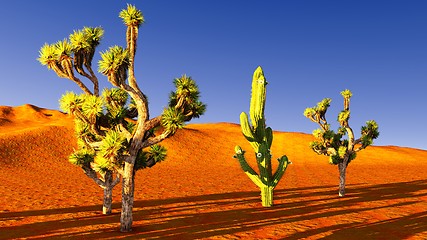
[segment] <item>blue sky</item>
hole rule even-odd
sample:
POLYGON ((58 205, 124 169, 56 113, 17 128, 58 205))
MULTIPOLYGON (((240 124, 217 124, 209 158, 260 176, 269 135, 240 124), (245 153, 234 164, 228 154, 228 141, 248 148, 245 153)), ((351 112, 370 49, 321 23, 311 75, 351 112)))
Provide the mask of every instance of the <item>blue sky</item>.
MULTIPOLYGON (((36 61, 40 47, 46 42, 52 43, 67 37, 72 31, 87 26, 102 26, 106 32, 98 51, 103 51, 113 45, 125 45, 125 28, 117 14, 129 3, 134 4, 143 12, 146 22, 140 29, 136 65, 136 76, 141 88, 149 96, 151 117, 157 116, 166 105, 169 92, 173 89, 172 80, 185 73, 197 81, 204 101, 208 106, 206 114, 194 122, 238 122, 240 112, 249 110, 250 84, 253 71, 258 65, 262 66, 268 82, 266 110, 267 124, 275 130, 311 133, 317 126, 303 116, 304 108, 313 106, 326 96, 333 99, 326 118, 337 128, 336 117, 342 106, 342 99, 339 92, 347 88, 353 92, 350 124, 359 136, 360 127, 367 120, 374 119, 378 122, 381 134, 374 145, 396 145, 427 149, 426 101, 427 77, 427 1, 419 0, 358 1, 280 0, 259 1, 251 0, 202 0, 88 1, 5 1, 0 9, 0 54, 0 105, 16 106, 28 103, 51 109, 58 109, 58 100, 65 91, 81 92, 72 81, 60 78, 36 61)), ((101 88, 111 86, 100 74, 101 88)))

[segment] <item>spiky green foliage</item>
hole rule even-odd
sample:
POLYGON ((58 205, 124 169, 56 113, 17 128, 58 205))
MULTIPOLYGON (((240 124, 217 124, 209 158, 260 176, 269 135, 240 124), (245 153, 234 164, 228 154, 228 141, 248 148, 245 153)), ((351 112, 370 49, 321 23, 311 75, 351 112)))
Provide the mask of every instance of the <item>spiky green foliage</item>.
POLYGON ((350 90, 347 89, 343 90, 340 94, 342 95, 344 99, 350 99, 352 96, 352 92, 350 90))
POLYGON ((72 46, 72 50, 74 53, 74 67, 80 74, 84 75, 86 74, 83 68, 83 64, 89 70, 91 67, 92 61, 95 51, 96 47, 99 45, 104 33, 103 29, 100 27, 84 27, 83 29, 75 31, 69 37, 72 46))
POLYGON ((120 167, 119 160, 120 156, 126 152, 126 135, 125 130, 121 129, 118 125, 126 125, 125 119, 127 111, 126 103, 128 98, 127 93, 119 89, 105 89, 101 98, 94 95, 82 94, 78 95, 71 92, 64 94, 60 101, 60 106, 62 110, 75 116, 75 131, 79 141, 77 152, 90 149, 94 152, 94 156, 99 156, 98 161, 98 166, 97 170, 103 171, 107 169, 105 159, 108 159, 109 169, 116 165, 120 167), (117 114, 119 108, 123 113, 117 114), (111 116, 114 116, 113 120, 111 116))
POLYGON ((181 112, 177 109, 172 107, 169 107, 163 111, 162 118, 162 124, 165 129, 172 134, 174 134, 178 129, 182 129, 184 125, 184 117, 181 112))
POLYGON ((112 160, 99 155, 96 155, 95 158, 93 165, 92 165, 94 170, 99 173, 102 174, 104 174, 108 172, 109 171, 113 171, 114 169, 115 164, 114 163, 112 160))
POLYGON ((355 157, 355 153, 363 149, 372 144, 374 139, 378 138, 379 135, 377 123, 373 120, 367 122, 367 125, 362 127, 361 133, 362 137, 358 139, 354 139, 354 135, 352 130, 349 126, 350 113, 349 104, 352 94, 350 90, 347 89, 341 92, 344 99, 344 110, 339 113, 337 120, 341 126, 336 133, 330 129, 330 125, 326 121, 325 113, 330 105, 331 99, 326 97, 313 108, 307 108, 304 112, 304 116, 319 124, 321 128, 313 131, 313 136, 317 139, 309 145, 316 153, 325 155, 330 157, 330 163, 333 164, 345 163, 347 166, 355 157), (342 138, 347 135, 349 139, 342 138))
POLYGON ((118 156, 125 150, 126 146, 125 141, 126 143, 126 137, 120 132, 112 130, 111 130, 109 131, 108 131, 103 139, 99 148, 99 154, 106 158, 116 157, 118 156))
POLYGON ((72 51, 75 52, 82 50, 89 54, 87 60, 93 61, 89 57, 91 52, 99 45, 104 33, 103 29, 100 27, 84 27, 84 28, 80 30, 75 30, 71 35, 70 33, 69 39, 72 47, 72 51))
POLYGON ((373 140, 379 137, 378 125, 377 124, 374 120, 370 120, 366 122, 366 125, 362 126, 361 129, 361 136, 362 134, 361 140, 362 148, 366 148, 368 146, 373 144, 373 140))
POLYGON ((77 52, 78 51, 87 49, 91 47, 90 43, 88 38, 83 30, 75 30, 69 37, 72 47, 73 51, 77 52))
POLYGON ((71 114, 81 105, 82 101, 82 100, 79 95, 78 95, 73 92, 65 92, 67 93, 63 95, 59 101, 60 107, 60 109, 66 113, 71 113, 71 114))
POLYGON ((95 28, 86 27, 81 30, 75 30, 69 37, 69 39, 65 39, 52 44, 46 44, 40 49, 38 61, 42 64, 55 71, 56 74, 60 77, 69 79, 76 83, 85 93, 97 95, 99 94, 98 84, 98 80, 91 67, 91 63, 97 46, 98 46, 103 35, 103 29, 99 27, 95 28), (82 76, 90 80, 94 86, 94 90, 92 93, 83 82, 78 78, 74 72, 74 69, 82 76))
POLYGON ((130 106, 126 106, 129 96, 127 92, 121 89, 117 88, 113 88, 111 89, 106 89, 104 90, 102 95, 104 100, 105 100, 106 108, 108 112, 108 118, 111 122, 120 123, 126 117, 130 110, 130 106))
POLYGON ((84 116, 85 115, 91 122, 95 122, 97 117, 100 117, 103 113, 103 107, 104 103, 102 98, 92 95, 88 95, 86 94, 81 96, 82 99, 81 110, 84 116))
POLYGON ((153 145, 147 150, 149 151, 140 151, 138 155, 136 160, 135 167, 136 170, 143 169, 148 167, 150 168, 155 165, 155 164, 165 160, 167 155, 167 149, 164 147, 160 145, 156 144, 157 145, 153 145))
POLYGON ((69 162, 75 165, 82 166, 86 165, 87 167, 94 159, 94 152, 90 150, 86 149, 81 149, 77 151, 76 151, 69 156, 69 162))
MULTIPOLYGON (((104 30, 100 27, 84 27, 83 30, 85 36, 90 45, 90 50, 94 50, 100 43, 101 39, 102 39, 104 34, 104 30)), ((92 61, 92 58, 88 58, 88 60, 92 61)))
MULTIPOLYGON (((82 161, 87 165, 91 162, 94 170, 104 175, 106 171, 113 171, 121 168, 123 163, 122 159, 128 154, 129 141, 126 135, 134 132, 135 128, 135 123, 126 120, 128 114, 130 110, 128 102, 129 96, 127 92, 122 89, 114 88, 104 90, 101 97, 85 94, 78 95, 72 92, 68 92, 59 100, 62 111, 75 115, 75 131, 79 141, 78 148, 70 157, 70 162, 82 166, 82 161), (82 152, 89 152, 91 155, 82 155, 82 152)), ((198 101, 196 97, 199 93, 197 87, 194 89, 188 86, 176 90, 175 98, 171 102, 183 99, 183 105, 178 107, 170 107, 165 109, 160 122, 169 134, 173 134, 179 129, 183 128, 186 119, 182 113, 189 113, 191 108, 182 107, 191 105, 191 101, 198 101)), ((140 150, 137 170, 147 167, 151 167, 157 163, 164 160, 166 156, 166 149, 159 145, 153 145, 147 150, 140 150)), ((147 136, 154 136, 155 132, 153 128, 147 136)), ((190 84, 190 86, 195 86, 195 84, 190 84)), ((201 111, 195 113, 201 114, 201 111)))
POLYGON ((206 109, 206 105, 199 100, 200 94, 198 87, 194 80, 190 77, 184 75, 179 78, 176 78, 173 83, 174 83, 176 90, 170 93, 169 98, 169 107, 163 111, 161 121, 162 125, 170 134, 174 134, 177 130, 183 128, 185 122, 191 120, 191 119, 200 117, 204 113, 206 109))
POLYGON ((72 47, 70 43, 67 39, 63 39, 62 41, 59 41, 54 44, 56 52, 57 55, 61 57, 60 58, 65 56, 70 57, 72 52, 72 47))
POLYGON ((199 99, 200 97, 200 93, 197 85, 195 81, 190 77, 183 75, 182 77, 174 79, 174 83, 176 90, 175 92, 171 92, 169 98, 169 107, 172 108, 180 109, 181 115, 183 115, 185 121, 188 121, 193 118, 198 118, 203 115, 206 110, 206 105, 202 103, 199 99))
POLYGON ((129 61, 129 55, 127 50, 119 46, 113 46, 106 51, 101 53, 101 59, 99 62, 99 72, 107 76, 109 81, 115 86, 119 87, 124 84, 127 78, 127 72, 129 61))
MULTIPOLYGON (((87 138, 86 137, 92 138, 95 136, 91 133, 90 124, 77 118, 75 120, 75 132, 78 139, 78 140, 82 140, 87 138)), ((81 146, 86 146, 86 144, 82 145, 81 146)), ((87 143, 83 141, 82 143, 87 143)), ((80 146, 80 144, 78 145, 80 146)))
POLYGON ((267 83, 261 67, 258 67, 253 74, 251 99, 250 104, 250 115, 251 123, 249 123, 248 115, 244 112, 241 113, 240 118, 242 132, 244 136, 249 142, 255 151, 256 161, 259 169, 259 173, 255 172, 245 159, 245 151, 239 146, 235 146, 235 158, 237 158, 243 170, 248 176, 261 190, 262 205, 265 207, 269 207, 273 206, 273 191, 282 177, 287 167, 290 162, 285 155, 278 159, 279 165, 275 173, 273 174, 271 162, 271 149, 273 138, 273 132, 271 128, 266 126, 264 112, 266 97, 266 87, 267 83))
POLYGON ((137 26, 139 27, 145 21, 143 15, 141 11, 137 9, 134 5, 128 4, 126 9, 124 9, 119 13, 119 17, 122 18, 123 21, 125 25, 130 26, 137 26))
POLYGON ((122 89, 116 88, 112 88, 110 89, 105 89, 103 92, 103 97, 106 101, 108 108, 123 107, 125 106, 128 100, 129 96, 127 92, 122 89))
POLYGON ((167 155, 167 150, 163 146, 156 144, 157 145, 150 146, 149 155, 156 163, 165 160, 165 159, 167 155))
POLYGON ((45 43, 42 47, 39 52, 39 58, 37 59, 42 65, 46 65, 49 69, 52 69, 54 64, 59 60, 59 55, 56 49, 55 45, 45 43))

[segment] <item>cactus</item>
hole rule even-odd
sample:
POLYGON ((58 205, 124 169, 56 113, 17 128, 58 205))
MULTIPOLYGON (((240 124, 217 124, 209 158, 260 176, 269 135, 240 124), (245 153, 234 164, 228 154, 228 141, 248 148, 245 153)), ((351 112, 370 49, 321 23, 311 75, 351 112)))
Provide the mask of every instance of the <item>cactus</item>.
POLYGON ((266 87, 267 83, 261 67, 258 67, 253 74, 251 99, 250 104, 250 119, 252 126, 250 125, 248 117, 246 113, 242 112, 240 116, 241 129, 244 136, 253 148, 255 152, 256 161, 259 169, 259 173, 253 170, 246 160, 244 155, 245 151, 240 146, 236 146, 234 158, 237 158, 243 170, 254 183, 260 188, 261 192, 262 206, 267 207, 273 206, 273 191, 282 177, 287 167, 290 162, 286 155, 285 155, 278 159, 279 164, 275 174, 272 173, 271 154, 271 149, 273 138, 273 132, 271 128, 266 126, 264 112, 266 97, 266 87))

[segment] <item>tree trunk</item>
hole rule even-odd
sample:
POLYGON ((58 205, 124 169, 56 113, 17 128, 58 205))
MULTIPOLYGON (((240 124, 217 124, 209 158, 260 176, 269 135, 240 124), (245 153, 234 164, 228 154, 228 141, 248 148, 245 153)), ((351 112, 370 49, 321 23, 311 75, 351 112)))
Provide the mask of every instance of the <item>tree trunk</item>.
POLYGON ((120 231, 123 232, 128 232, 132 231, 132 225, 133 219, 132 214, 134 199, 134 170, 133 172, 134 167, 133 164, 126 162, 125 164, 123 177, 122 190, 122 204, 121 217, 120 222, 121 220, 121 226, 120 231))
POLYGON ((347 164, 343 163, 339 163, 338 165, 339 173, 339 180, 340 178, 339 187, 339 197, 344 197, 345 195, 345 188, 346 170, 347 164))
POLYGON ((262 206, 265 207, 272 207, 273 205, 273 194, 274 188, 269 186, 262 186, 261 188, 261 192, 262 206))
POLYGON ((105 174, 104 178, 105 184, 104 192, 103 205, 103 214, 107 214, 105 215, 111 214, 112 210, 112 191, 114 186, 113 183, 113 175, 112 171, 107 171, 105 174))

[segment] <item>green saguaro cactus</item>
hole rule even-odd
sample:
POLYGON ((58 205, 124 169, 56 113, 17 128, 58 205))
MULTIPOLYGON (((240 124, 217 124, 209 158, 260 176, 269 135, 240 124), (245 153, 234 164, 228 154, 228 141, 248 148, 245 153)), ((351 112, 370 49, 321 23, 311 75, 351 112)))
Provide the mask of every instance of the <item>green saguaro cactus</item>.
POLYGON ((258 166, 259 172, 257 172, 249 165, 244 156, 245 152, 240 146, 235 146, 235 158, 237 158, 243 170, 249 177, 261 190, 262 206, 267 207, 273 206, 273 191, 282 177, 287 167, 290 162, 285 155, 278 159, 279 163, 278 167, 275 173, 273 175, 271 160, 271 149, 273 138, 273 132, 271 128, 266 126, 264 114, 266 95, 266 87, 267 83, 262 68, 258 67, 254 73, 252 83, 252 89, 249 114, 252 126, 250 125, 248 117, 246 113, 242 112, 240 116, 240 120, 242 132, 253 148, 255 152, 256 161, 258 166))

